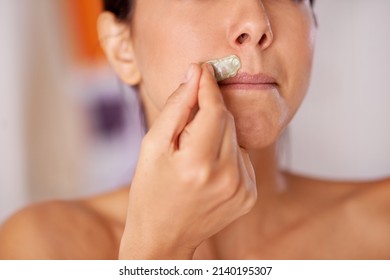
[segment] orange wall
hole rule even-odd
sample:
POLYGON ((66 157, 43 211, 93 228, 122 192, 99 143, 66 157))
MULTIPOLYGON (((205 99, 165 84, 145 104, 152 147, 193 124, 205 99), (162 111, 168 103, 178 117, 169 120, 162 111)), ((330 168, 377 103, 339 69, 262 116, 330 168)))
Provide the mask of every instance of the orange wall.
POLYGON ((101 0, 63 0, 65 9, 67 13, 66 17, 68 19, 68 24, 71 34, 74 39, 75 58, 79 64, 94 64, 103 60, 103 54, 100 47, 96 29, 96 22, 99 14, 102 8, 101 0))

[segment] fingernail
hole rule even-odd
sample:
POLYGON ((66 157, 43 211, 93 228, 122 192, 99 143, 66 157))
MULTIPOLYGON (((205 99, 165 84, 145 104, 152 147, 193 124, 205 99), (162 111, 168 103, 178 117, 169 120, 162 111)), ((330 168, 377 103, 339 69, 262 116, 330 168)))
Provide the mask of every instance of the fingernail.
POLYGON ((207 63, 206 62, 207 68, 208 70, 213 77, 215 77, 215 72, 214 68, 211 64, 207 63))
POLYGON ((191 79, 194 73, 194 66, 195 65, 191 64, 188 69, 187 72, 186 76, 185 77, 184 83, 188 83, 191 79))

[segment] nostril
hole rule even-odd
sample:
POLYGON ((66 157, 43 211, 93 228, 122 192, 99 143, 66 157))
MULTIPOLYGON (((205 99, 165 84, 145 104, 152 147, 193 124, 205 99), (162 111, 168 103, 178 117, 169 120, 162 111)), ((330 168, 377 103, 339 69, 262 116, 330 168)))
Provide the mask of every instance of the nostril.
POLYGON ((241 34, 237 39, 237 41, 239 44, 243 44, 249 37, 250 36, 246 33, 241 34))
POLYGON ((261 38, 259 42, 259 45, 263 46, 266 42, 267 40, 267 36, 264 34, 261 38))

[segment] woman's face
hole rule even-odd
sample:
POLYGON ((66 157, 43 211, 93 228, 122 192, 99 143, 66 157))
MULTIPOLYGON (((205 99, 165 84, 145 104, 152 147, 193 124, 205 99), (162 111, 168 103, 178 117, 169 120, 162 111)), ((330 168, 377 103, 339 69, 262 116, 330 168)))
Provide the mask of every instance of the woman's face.
POLYGON ((153 119, 163 107, 168 97, 181 83, 190 63, 201 62, 234 54, 241 59, 242 67, 239 72, 248 74, 251 80, 253 75, 265 75, 274 79, 274 83, 270 85, 258 84, 252 85, 246 84, 224 85, 220 86, 227 108, 234 115, 239 144, 248 149, 255 149, 265 147, 274 142, 294 115, 307 91, 311 70, 315 32, 315 23, 309 1, 303 0, 139 0, 135 4, 135 8, 131 25, 131 36, 137 65, 142 77, 139 87, 149 118, 153 119))

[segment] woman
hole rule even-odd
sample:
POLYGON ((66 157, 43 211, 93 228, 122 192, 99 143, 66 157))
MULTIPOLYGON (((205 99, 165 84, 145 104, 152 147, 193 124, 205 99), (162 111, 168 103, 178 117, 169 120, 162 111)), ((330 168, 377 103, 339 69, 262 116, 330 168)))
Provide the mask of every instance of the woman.
POLYGON ((137 88, 142 100, 149 130, 144 139, 136 172, 130 188, 124 188, 117 192, 81 201, 43 203, 22 211, 9 220, 0 231, 0 258, 49 259, 224 259, 345 259, 390 258, 390 231, 388 198, 390 194, 390 180, 364 183, 330 182, 301 177, 278 170, 277 157, 277 140, 301 104, 309 84, 316 28, 311 2, 304 0, 247 0, 179 1, 167 0, 121 1, 105 0, 106 11, 100 16, 98 26, 103 48, 111 65, 124 82, 137 88), (212 66, 200 62, 235 54, 241 59, 242 67, 236 77, 216 83, 212 66))

